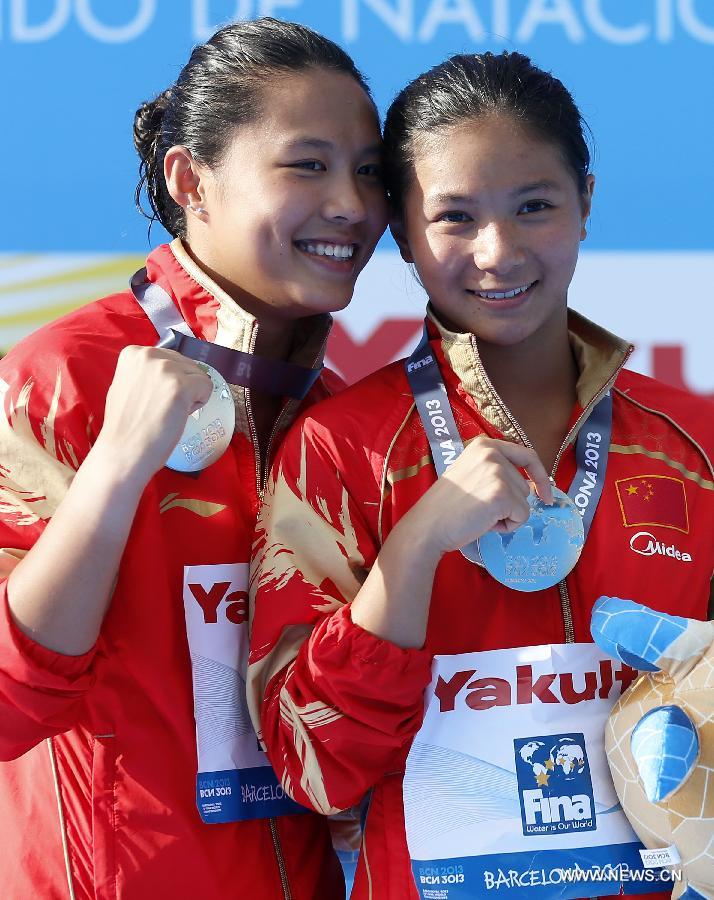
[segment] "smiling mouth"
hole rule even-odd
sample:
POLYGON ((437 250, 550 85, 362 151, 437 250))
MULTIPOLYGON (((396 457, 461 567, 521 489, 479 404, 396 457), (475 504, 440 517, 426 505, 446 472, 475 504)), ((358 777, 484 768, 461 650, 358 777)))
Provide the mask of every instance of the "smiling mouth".
POLYGON ((505 291, 485 291, 469 290, 468 292, 484 300, 499 301, 511 299, 524 294, 537 284, 537 280, 505 291))
POLYGON ((294 243, 296 247, 310 256, 327 258, 339 261, 351 261, 357 249, 358 245, 354 243, 342 244, 330 242, 318 241, 297 240, 294 243))

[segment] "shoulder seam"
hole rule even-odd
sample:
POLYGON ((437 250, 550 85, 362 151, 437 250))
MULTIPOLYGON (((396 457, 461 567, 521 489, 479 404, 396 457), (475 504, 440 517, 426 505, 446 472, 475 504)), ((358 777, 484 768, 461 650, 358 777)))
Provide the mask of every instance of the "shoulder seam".
POLYGON ((660 410, 649 407, 633 398, 629 394, 616 387, 612 389, 625 400, 643 410, 658 416, 664 419, 668 422, 696 448, 703 458, 706 466, 713 480, 714 480, 714 464, 704 449, 692 435, 691 435, 668 414, 660 410))
POLYGON ((384 457, 380 488, 380 498, 378 516, 378 539, 381 548, 383 543, 382 522, 383 506, 386 495, 386 487, 387 475, 389 467, 389 458, 399 437, 404 429, 410 417, 416 406, 416 402, 412 401, 398 428, 396 430, 390 442, 384 457))

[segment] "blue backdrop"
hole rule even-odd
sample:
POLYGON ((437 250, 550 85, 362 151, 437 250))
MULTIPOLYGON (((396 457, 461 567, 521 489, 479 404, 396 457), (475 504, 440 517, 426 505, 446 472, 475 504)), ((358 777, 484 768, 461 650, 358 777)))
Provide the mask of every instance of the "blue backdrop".
MULTIPOLYGON (((269 13, 307 23, 345 45, 369 77, 381 111, 404 82, 454 51, 517 48, 557 74, 573 92, 595 134, 598 189, 588 248, 626 250, 706 250, 712 248, 711 206, 714 201, 714 0, 0 0, 0 82, 2 86, 2 157, 5 175, 4 200, 0 223, 0 250, 18 252, 87 251, 142 253, 147 249, 146 224, 132 209, 137 164, 130 138, 136 105, 173 82, 191 47, 227 20, 269 13)), ((153 243, 164 236, 156 228, 153 243)))
MULTIPOLYGON (((132 207, 138 162, 130 139, 135 108, 174 81, 193 46, 229 20, 267 15, 296 19, 322 31, 346 47, 370 79, 382 114, 395 93, 411 78, 454 52, 519 49, 559 76, 572 91, 594 133, 597 186, 589 232, 569 298, 571 305, 637 344, 632 367, 714 398, 714 377, 709 336, 714 319, 714 253, 711 209, 714 195, 714 0, 0 0, 0 78, 3 115, 0 148, 4 179, 0 224, 0 353, 39 325, 99 296, 122 289, 149 249, 147 223, 132 207)), ((338 317, 328 349, 328 359, 349 381, 408 351, 416 338, 424 300, 395 251, 388 235, 358 281, 354 302, 338 317)), ((153 245, 167 238, 160 227, 152 229, 153 245)))

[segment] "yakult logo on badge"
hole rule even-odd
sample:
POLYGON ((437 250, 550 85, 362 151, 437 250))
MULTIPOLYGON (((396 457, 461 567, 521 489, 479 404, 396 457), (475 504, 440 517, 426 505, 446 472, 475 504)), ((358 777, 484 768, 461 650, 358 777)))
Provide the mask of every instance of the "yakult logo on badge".
POLYGON ((596 830, 596 820, 592 784, 583 733, 564 734, 518 738, 514 740, 515 763, 521 809, 523 834, 527 836, 596 830))
POLYGON ((248 563, 212 565, 186 567, 184 573, 184 599, 187 621, 198 627, 205 626, 228 627, 238 625, 246 625, 248 621, 248 563))

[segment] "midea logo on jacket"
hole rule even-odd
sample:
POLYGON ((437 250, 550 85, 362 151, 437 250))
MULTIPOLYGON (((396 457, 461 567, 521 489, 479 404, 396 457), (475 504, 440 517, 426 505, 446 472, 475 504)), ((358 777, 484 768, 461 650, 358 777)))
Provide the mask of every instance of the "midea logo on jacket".
POLYGON ((630 540, 630 548, 636 553, 643 556, 650 556, 661 555, 670 557, 685 562, 691 562, 692 558, 690 554, 679 550, 674 544, 666 545, 662 542, 658 541, 651 533, 644 531, 639 531, 632 536, 630 540))

